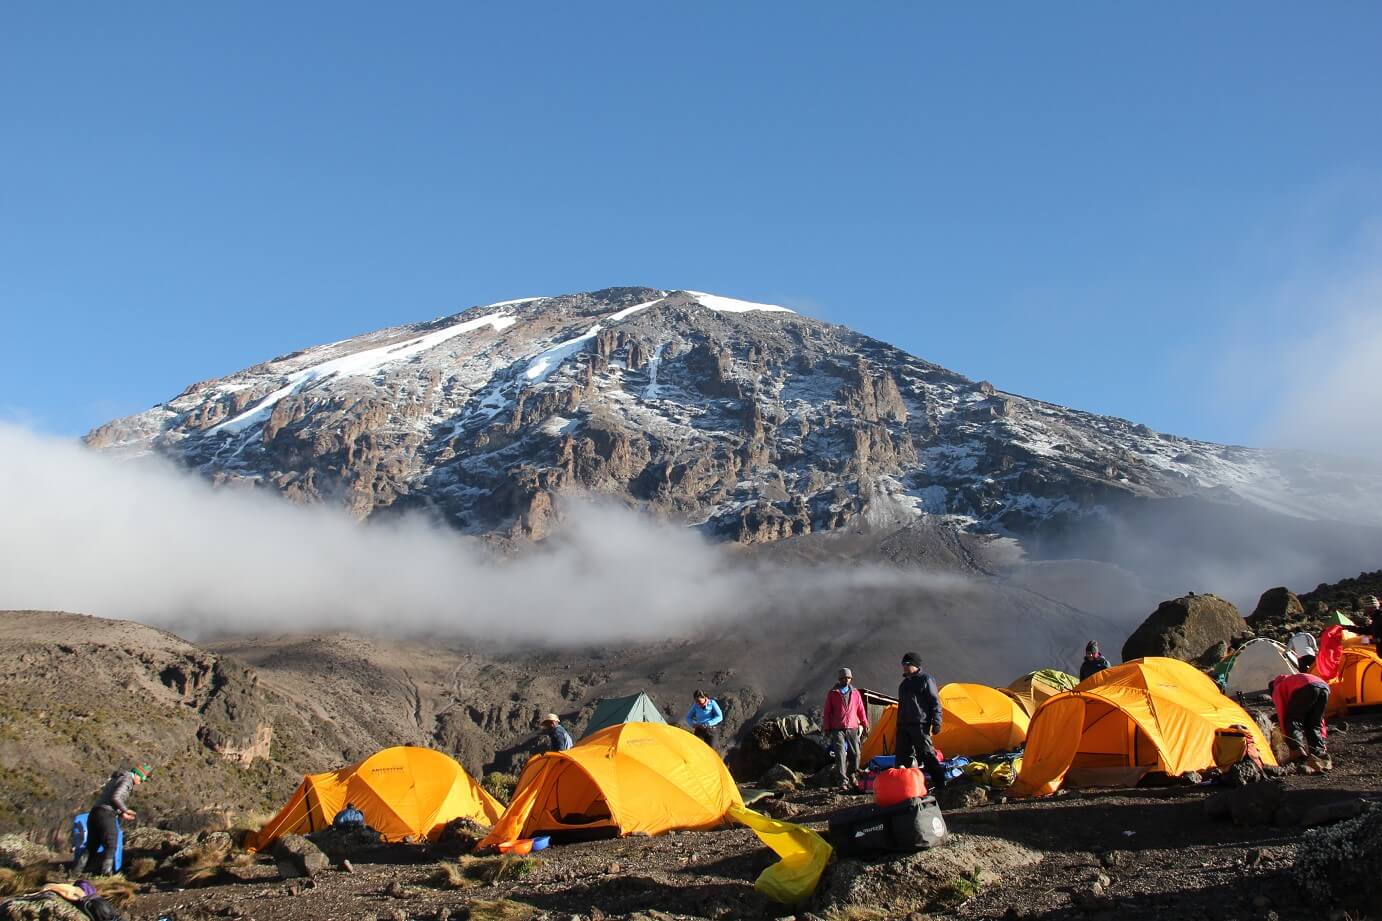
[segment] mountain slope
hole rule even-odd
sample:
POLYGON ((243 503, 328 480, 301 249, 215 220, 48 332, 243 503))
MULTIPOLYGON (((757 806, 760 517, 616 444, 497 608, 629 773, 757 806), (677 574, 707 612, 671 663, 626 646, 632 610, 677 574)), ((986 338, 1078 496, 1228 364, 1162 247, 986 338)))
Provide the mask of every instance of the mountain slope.
POLYGON ((871 338, 776 307, 692 292, 618 287, 594 293, 493 303, 428 323, 390 329, 285 355, 226 377, 196 384, 163 405, 92 431, 87 443, 110 451, 166 454, 220 482, 257 484, 297 501, 341 503, 360 518, 420 508, 472 533, 540 537, 549 529, 555 500, 566 491, 601 493, 732 540, 753 543, 866 522, 903 522, 929 513, 981 532, 1025 534, 1129 500, 1192 496, 1246 502, 1290 517, 1362 522, 1374 516, 1382 474, 1322 460, 1165 436, 1121 419, 1085 413, 998 391, 871 338))

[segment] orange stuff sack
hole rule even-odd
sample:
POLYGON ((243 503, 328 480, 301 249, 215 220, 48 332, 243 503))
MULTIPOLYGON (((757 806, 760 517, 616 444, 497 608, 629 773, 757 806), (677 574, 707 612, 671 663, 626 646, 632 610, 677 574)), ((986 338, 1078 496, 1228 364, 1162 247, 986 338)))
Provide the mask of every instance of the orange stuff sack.
POLYGON ((892 806, 909 800, 922 798, 927 795, 927 787, 923 771, 918 768, 894 768, 881 771, 875 780, 874 791, 877 805, 885 807, 892 806))

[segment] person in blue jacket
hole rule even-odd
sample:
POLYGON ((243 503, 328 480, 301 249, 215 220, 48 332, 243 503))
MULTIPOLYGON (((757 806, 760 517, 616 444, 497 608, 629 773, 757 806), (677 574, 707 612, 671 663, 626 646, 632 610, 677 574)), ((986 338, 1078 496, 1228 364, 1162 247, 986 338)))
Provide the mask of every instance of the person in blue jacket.
POLYGON ((723 713, 717 701, 711 698, 701 689, 695 689, 694 694, 694 702, 686 716, 686 721, 694 734, 712 748, 716 749, 716 728, 723 722, 723 713))

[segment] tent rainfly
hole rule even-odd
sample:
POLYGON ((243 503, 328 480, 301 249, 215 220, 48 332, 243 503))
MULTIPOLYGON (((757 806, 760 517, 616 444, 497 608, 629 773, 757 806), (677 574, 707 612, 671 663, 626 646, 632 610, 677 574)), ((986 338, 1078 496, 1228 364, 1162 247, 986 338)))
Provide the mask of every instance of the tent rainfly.
POLYGON ((744 805, 737 786, 717 753, 694 735, 678 727, 632 721, 602 729, 566 751, 545 753, 530 759, 521 774, 510 805, 476 849, 490 848, 506 841, 543 835, 569 840, 636 834, 656 835, 675 830, 704 830, 724 825, 730 805, 744 805))
POLYGON ((1011 683, 1004 691, 1018 700, 1029 717, 1046 700, 1055 695, 1072 689, 1079 683, 1079 679, 1065 672, 1055 669, 1041 669, 1027 674, 1011 683))
POLYGON ((351 802, 365 815, 366 823, 388 841, 435 839, 447 823, 458 818, 467 818, 489 827, 503 812, 503 806, 485 791, 456 761, 441 752, 417 747, 393 747, 339 770, 306 776, 279 814, 246 839, 246 850, 263 850, 284 834, 303 834, 328 828, 338 812, 351 802))
POLYGON ((1104 786, 1133 785, 1149 772, 1160 771, 1174 776, 1212 766, 1215 730, 1237 726, 1249 728, 1265 763, 1275 764, 1269 744, 1254 721, 1239 705, 1221 693, 1214 681, 1186 662, 1158 657, 1133 660, 1093 675, 1074 690, 1050 699, 1038 709, 1030 724, 1021 772, 1012 790, 1015 795, 1050 795, 1065 783, 1104 786))
POLYGON ((1376 648, 1371 646, 1345 646, 1342 651, 1342 660, 1338 674, 1330 682, 1330 696, 1326 714, 1332 716, 1352 708, 1382 705, 1382 661, 1376 648))
POLYGON ((1279 676, 1293 674, 1298 671, 1294 658, 1284 646, 1267 638, 1257 638, 1247 642, 1232 655, 1217 665, 1212 672, 1213 677, 1223 680, 1226 694, 1245 694, 1266 693, 1269 681, 1279 676))
MULTIPOLYGON (((942 731, 933 737, 935 745, 948 757, 958 756, 977 757, 1012 750, 1021 746, 1025 740, 1029 719, 1019 702, 1004 691, 977 684, 950 683, 939 689, 942 709, 942 731)), ((895 704, 887 708, 871 728, 861 750, 861 760, 866 762, 874 757, 895 753, 897 708, 895 704)))
POLYGON ((666 724, 665 719, 649 696, 644 691, 637 694, 619 698, 608 698, 600 701, 592 714, 582 738, 588 737, 598 731, 620 723, 639 722, 666 724))

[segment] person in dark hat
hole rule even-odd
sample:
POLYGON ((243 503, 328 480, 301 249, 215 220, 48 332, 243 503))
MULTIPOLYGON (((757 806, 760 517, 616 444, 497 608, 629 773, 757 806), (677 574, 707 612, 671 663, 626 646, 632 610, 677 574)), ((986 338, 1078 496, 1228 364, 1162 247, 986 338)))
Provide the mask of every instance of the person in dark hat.
POLYGON ((899 687, 895 750, 897 767, 915 767, 919 761, 931 780, 930 788, 937 793, 944 788, 945 782, 944 771, 937 757, 932 738, 942 727, 943 714, 936 681, 923 671, 920 657, 915 653, 908 652, 902 659, 903 678, 899 687))
POLYGON ((869 730, 867 711, 860 692, 853 687, 853 676, 850 668, 840 668, 837 675, 837 683, 827 693, 822 716, 822 730, 833 748, 840 780, 846 789, 853 789, 853 780, 860 770, 860 749, 861 735, 869 730))
POLYGON ((1084 657, 1080 669, 1080 680, 1082 681, 1103 670, 1110 668, 1111 664, 1108 659, 1102 656, 1098 643, 1092 640, 1087 643, 1084 657))
POLYGON ((132 821, 137 814, 128 807, 127 799, 132 792, 148 778, 152 770, 149 764, 141 764, 135 768, 115 771, 102 789, 88 814, 85 859, 85 872, 89 875, 110 876, 114 871, 114 862, 119 841, 120 821, 132 821))

